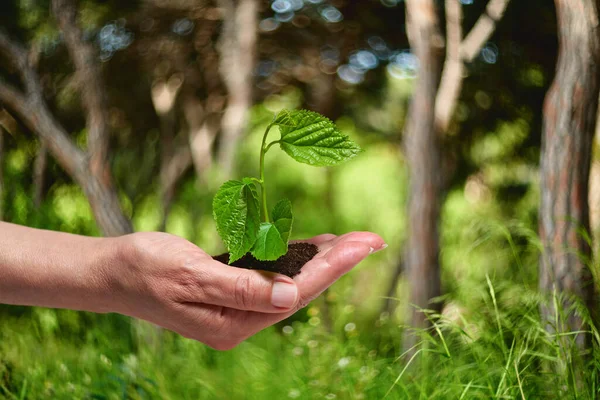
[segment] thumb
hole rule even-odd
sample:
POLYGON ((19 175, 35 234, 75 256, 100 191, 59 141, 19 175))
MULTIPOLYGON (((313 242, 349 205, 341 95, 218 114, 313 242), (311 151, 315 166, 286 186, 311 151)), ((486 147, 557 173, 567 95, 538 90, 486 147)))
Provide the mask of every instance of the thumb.
POLYGON ((209 270, 211 271, 210 277, 206 277, 209 282, 202 282, 202 298, 195 301, 241 310, 271 313, 284 312, 294 308, 298 301, 298 289, 295 282, 290 278, 286 276, 263 271, 251 270, 228 266, 221 263, 215 262, 209 270))

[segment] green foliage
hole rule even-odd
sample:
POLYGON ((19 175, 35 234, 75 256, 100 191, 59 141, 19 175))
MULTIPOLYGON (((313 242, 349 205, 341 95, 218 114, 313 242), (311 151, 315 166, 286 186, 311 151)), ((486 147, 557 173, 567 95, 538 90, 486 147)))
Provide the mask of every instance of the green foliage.
POLYGON ((262 222, 260 226, 257 239, 252 249, 252 255, 260 260, 276 260, 287 252, 287 241, 283 240, 282 235, 277 228, 276 225, 270 222, 262 222))
POLYGON ((293 222, 292 206, 290 201, 287 199, 283 199, 278 202, 275 206, 272 213, 272 218, 278 231, 280 232, 282 239, 286 242, 288 241, 290 236, 293 222))
POLYGON ((352 158, 361 151, 360 147, 346 136, 340 133, 336 126, 327 118, 317 113, 305 110, 293 112, 283 110, 277 117, 274 122, 279 128, 281 136, 279 143, 281 148, 296 161, 315 166, 333 166, 352 158))
POLYGON ((269 222, 265 222, 261 223, 257 239, 253 247, 251 252, 253 256, 260 260, 277 260, 279 257, 287 252, 287 245, 291 231, 293 220, 291 205, 290 200, 284 199, 277 203, 273 210, 272 215, 273 223, 269 222))
POLYGON ((360 147, 346 136, 341 134, 333 122, 317 113, 304 110, 296 111, 282 110, 277 114, 264 133, 260 153, 260 179, 243 177, 243 181, 229 181, 221 186, 213 201, 213 214, 217 224, 217 230, 230 252, 230 263, 236 261, 250 250, 252 255, 259 260, 276 260, 287 253, 288 243, 293 221, 291 202, 287 200, 278 202, 272 212, 273 223, 269 217, 266 196, 264 172, 264 158, 267 151, 275 144, 279 144, 284 151, 297 161, 316 166, 331 166, 336 165, 353 157, 361 151, 360 147), (281 139, 267 144, 268 132, 274 125, 280 129, 281 139), (262 211, 263 222, 260 224, 259 207, 255 181, 261 185, 262 211))
POLYGON ((252 247, 257 238, 260 221, 258 197, 255 183, 245 177, 243 181, 231 180, 223 184, 215 196, 213 204, 213 211, 217 226, 218 232, 227 246, 230 252, 230 262, 237 260, 247 253, 252 247))

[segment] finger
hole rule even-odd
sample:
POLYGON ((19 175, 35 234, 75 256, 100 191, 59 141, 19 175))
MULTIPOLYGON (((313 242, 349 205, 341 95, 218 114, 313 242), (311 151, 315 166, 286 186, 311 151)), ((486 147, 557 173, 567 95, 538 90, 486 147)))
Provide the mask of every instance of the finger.
MULTIPOLYGON (((227 328, 230 323, 230 319, 223 310, 231 310, 224 307, 197 303, 184 303, 178 305, 170 311, 171 320, 168 324, 163 320, 159 321, 160 325, 187 338, 201 342, 217 350, 227 350, 234 347, 240 341, 234 342, 239 334, 227 328)), ((251 311, 243 311, 235 310, 240 313, 248 313, 251 311)))
POLYGON ((294 308, 298 300, 298 291, 296 283, 290 278, 286 276, 262 271, 250 270, 233 267, 214 261, 208 261, 202 265, 202 273, 198 272, 195 277, 194 284, 187 288, 181 302, 202 303, 248 311, 254 311, 266 313, 280 313, 294 308))
POLYGON ((296 240, 290 242, 292 243, 310 243, 315 245, 320 246, 336 238, 337 237, 336 235, 327 233, 328 234, 322 234, 309 239, 301 240, 296 240))
POLYGON ((276 315, 262 313, 251 311, 245 311, 207 304, 191 303, 185 303, 175 310, 177 320, 176 324, 172 328, 168 328, 188 338, 199 341, 217 350, 227 350, 231 349, 241 342, 254 334, 253 327, 248 325, 244 322, 250 315, 263 316, 276 315))
POLYGON ((343 235, 332 238, 330 241, 325 241, 319 244, 319 253, 316 257, 324 257, 331 249, 340 244, 347 242, 362 242, 368 245, 371 249, 371 253, 387 247, 384 240, 378 235, 371 232, 351 232, 343 235))
POLYGON ((371 253, 371 246, 367 243, 359 241, 351 241, 349 240, 340 242, 334 246, 323 256, 310 262, 303 268, 302 273, 296 279, 303 307, 320 294, 342 276, 354 267, 371 253))

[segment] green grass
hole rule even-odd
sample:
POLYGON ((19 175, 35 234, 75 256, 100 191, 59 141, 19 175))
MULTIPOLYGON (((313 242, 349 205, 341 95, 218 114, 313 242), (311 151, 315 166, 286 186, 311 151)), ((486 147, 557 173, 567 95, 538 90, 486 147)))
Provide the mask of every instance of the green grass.
POLYGON ((352 310, 341 311, 328 332, 319 305, 310 306, 304 319, 269 328, 230 352, 216 352, 203 345, 164 331, 159 337, 148 325, 131 324, 123 317, 38 309, 34 311, 22 309, 3 314, 0 335, 0 396, 9 399, 280 399, 288 398, 362 399, 594 399, 598 394, 597 381, 600 365, 598 354, 598 334, 594 331, 594 352, 584 355, 576 352, 566 353, 568 346, 561 346, 561 340, 574 338, 574 334, 557 336, 548 333, 540 321, 538 310, 540 296, 522 287, 495 287, 490 279, 474 297, 480 296, 481 306, 467 311, 453 306, 442 316, 430 316, 437 321, 430 330, 415 332, 422 339, 410 352, 398 354, 403 329, 385 314, 374 320, 355 321, 352 310))

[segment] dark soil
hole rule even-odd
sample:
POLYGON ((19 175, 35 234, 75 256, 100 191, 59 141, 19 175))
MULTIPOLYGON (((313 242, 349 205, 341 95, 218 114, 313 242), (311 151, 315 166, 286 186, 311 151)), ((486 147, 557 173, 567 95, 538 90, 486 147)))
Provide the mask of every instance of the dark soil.
MULTIPOLYGON (((262 261, 258 260, 248 253, 240 259, 234 262, 231 266, 248 269, 261 270, 275 272, 291 277, 295 276, 301 272, 301 268, 318 253, 318 248, 316 245, 307 243, 293 243, 288 245, 288 253, 275 261, 262 261)), ((229 261, 229 253, 225 253, 212 258, 218 261, 227 264, 229 261)))

